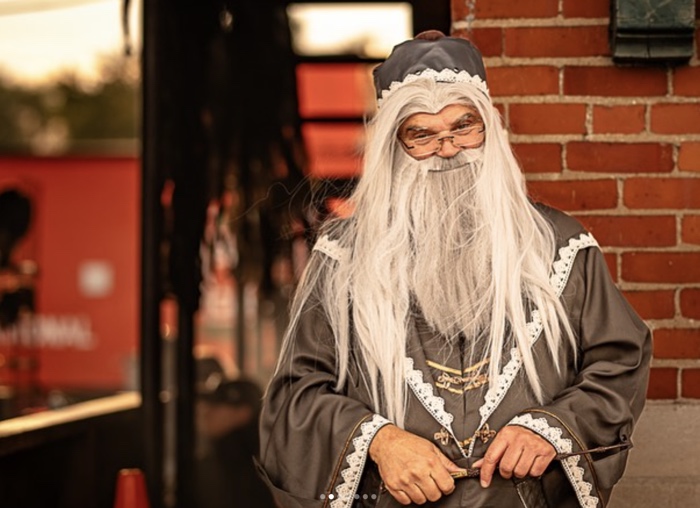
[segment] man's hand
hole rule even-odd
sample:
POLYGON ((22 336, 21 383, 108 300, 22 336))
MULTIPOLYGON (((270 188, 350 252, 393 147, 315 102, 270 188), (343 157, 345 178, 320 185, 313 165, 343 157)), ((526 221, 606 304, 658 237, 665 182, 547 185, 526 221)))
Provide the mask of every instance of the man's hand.
POLYGON ((508 479, 514 475, 518 478, 523 478, 528 475, 536 477, 541 476, 556 455, 556 451, 550 443, 535 433, 523 427, 512 425, 504 427, 500 430, 489 447, 484 458, 474 463, 473 467, 481 469, 480 479, 482 487, 487 488, 490 484, 494 473, 497 467, 502 477, 508 479))
POLYGON ((450 472, 463 471, 448 459, 434 444, 427 440, 403 430, 393 425, 386 425, 379 430, 371 442, 369 450, 370 456, 378 466, 380 474, 390 494, 402 505, 423 504, 428 501, 436 501, 445 494, 450 494, 454 489, 454 479, 450 476, 450 472))

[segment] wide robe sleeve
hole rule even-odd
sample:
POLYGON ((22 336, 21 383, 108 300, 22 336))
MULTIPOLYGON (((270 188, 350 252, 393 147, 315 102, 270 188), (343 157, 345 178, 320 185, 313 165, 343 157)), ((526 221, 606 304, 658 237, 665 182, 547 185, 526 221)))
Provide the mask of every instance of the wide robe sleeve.
POLYGON ((284 507, 326 507, 337 508, 350 507, 355 497, 368 455, 369 445, 376 432, 389 421, 374 413, 356 383, 351 378, 342 393, 335 391, 336 377, 335 348, 332 332, 321 306, 309 304, 303 311, 291 344, 268 388, 261 416, 261 437, 260 472, 270 488, 278 504, 284 507))
MULTIPOLYGON (((601 251, 596 246, 579 252, 567 285, 562 296, 578 340, 578 355, 565 388, 555 395, 551 403, 529 409, 515 416, 510 423, 526 427, 548 440, 560 454, 576 453, 589 449, 628 443, 634 426, 644 406, 651 353, 651 335, 648 328, 631 308, 612 281, 601 251)), ((590 453, 563 458, 561 464, 575 491, 581 507, 606 506, 612 488, 624 472, 627 456, 627 449, 619 448, 607 453, 590 453)))

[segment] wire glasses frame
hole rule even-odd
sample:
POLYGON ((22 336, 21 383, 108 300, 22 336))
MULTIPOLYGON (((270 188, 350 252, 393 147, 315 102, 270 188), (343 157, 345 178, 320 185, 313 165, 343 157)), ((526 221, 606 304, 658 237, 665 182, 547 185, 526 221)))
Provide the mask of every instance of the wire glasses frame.
POLYGON ((461 150, 466 149, 476 148, 483 143, 485 128, 484 123, 480 121, 465 127, 461 127, 449 130, 449 135, 441 135, 442 133, 429 134, 424 131, 418 131, 412 136, 405 133, 399 133, 398 138, 409 155, 418 160, 424 159, 436 154, 442 147, 443 143, 447 138, 457 148, 461 150))

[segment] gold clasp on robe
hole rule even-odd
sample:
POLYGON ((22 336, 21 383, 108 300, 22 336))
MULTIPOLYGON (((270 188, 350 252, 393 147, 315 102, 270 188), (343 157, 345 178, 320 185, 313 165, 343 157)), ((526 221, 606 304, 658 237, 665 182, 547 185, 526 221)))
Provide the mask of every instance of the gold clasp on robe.
POLYGON ((440 431, 435 433, 434 436, 434 440, 438 441, 439 442, 444 446, 446 446, 450 441, 451 435, 443 426, 440 431))
POLYGON ((470 437, 459 443, 461 448, 464 450, 467 450, 474 440, 479 439, 485 444, 496 435, 497 431, 490 429, 488 423, 486 423, 470 437))

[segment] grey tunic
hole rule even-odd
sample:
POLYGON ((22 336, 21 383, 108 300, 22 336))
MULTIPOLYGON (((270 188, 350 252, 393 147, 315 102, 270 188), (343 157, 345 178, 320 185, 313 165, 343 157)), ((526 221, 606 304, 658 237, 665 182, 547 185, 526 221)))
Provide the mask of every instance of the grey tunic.
MULTIPOLYGON (((502 370, 492 386, 485 382, 486 365, 470 365, 461 348, 445 349, 418 315, 413 318, 404 365, 409 396, 404 429, 433 441, 452 461, 465 468, 484 455, 496 431, 507 425, 521 425, 537 433, 553 445, 559 454, 575 454, 553 462, 542 478, 528 479, 523 492, 536 492, 549 507, 604 507, 625 466, 628 452, 623 448, 604 453, 575 453, 590 449, 627 443, 644 405, 651 351, 651 333, 615 287, 596 241, 572 218, 548 207, 537 207, 554 226, 559 246, 550 281, 562 298, 577 339, 577 355, 566 345, 559 353, 564 372, 557 375, 541 332, 536 310, 529 317, 528 327, 546 403, 538 404, 527 384, 517 350, 505 351, 502 370)), ((372 410, 369 395, 354 373, 341 393, 335 391, 336 372, 333 336, 320 305, 309 305, 303 312, 289 356, 281 359, 280 368, 269 386, 261 418, 260 472, 281 507, 308 507, 401 506, 384 490, 376 466, 368 456, 369 444, 378 430, 389 421, 372 410)), ((455 492, 426 507, 524 507, 514 483, 495 474, 491 487, 483 490, 476 479, 457 479, 455 492)))

